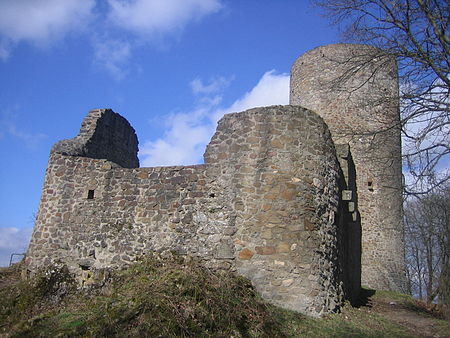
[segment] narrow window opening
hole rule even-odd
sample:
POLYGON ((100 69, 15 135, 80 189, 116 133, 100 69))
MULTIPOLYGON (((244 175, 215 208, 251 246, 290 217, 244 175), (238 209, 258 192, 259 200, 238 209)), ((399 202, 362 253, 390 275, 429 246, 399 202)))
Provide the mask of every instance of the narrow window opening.
POLYGON ((87 200, 88 199, 94 199, 94 190, 88 190, 87 200))
POLYGON ((373 181, 369 180, 367 183, 368 189, 370 191, 374 191, 373 185, 373 181))

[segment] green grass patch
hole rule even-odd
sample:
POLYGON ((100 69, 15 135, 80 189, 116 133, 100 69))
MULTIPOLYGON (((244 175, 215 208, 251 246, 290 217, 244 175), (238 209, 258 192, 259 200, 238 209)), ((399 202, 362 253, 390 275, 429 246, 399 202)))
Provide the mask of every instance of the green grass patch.
MULTIPOLYGON (((141 337, 302 337, 411 337, 411 331, 366 307, 354 308, 347 304, 340 314, 335 314, 319 319, 311 318, 295 312, 282 309, 269 304, 260 298, 248 280, 231 273, 212 271, 193 261, 187 262, 176 257, 168 258, 148 257, 124 270, 114 273, 110 283, 102 289, 91 291, 80 291, 73 287, 74 282, 63 268, 52 274, 39 274, 31 280, 4 284, 0 291, 1 302, 0 319, 0 335, 7 334, 12 337, 141 337)), ((371 302, 393 300, 406 303, 412 301, 410 297, 393 293, 367 290, 363 293, 371 302)), ((8 273, 10 278, 19 272, 0 270, 0 282, 8 273)), ((443 329, 450 327, 444 323, 443 329)))

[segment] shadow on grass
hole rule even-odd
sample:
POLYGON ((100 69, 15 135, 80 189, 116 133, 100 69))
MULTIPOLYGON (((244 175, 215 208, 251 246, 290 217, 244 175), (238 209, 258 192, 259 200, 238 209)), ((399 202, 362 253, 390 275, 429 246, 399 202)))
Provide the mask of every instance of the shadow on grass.
POLYGON ((361 307, 372 307, 371 303, 370 302, 370 298, 375 295, 376 291, 376 290, 371 289, 363 287, 362 286, 359 297, 357 301, 354 305, 354 307, 358 308, 361 307))
POLYGON ((357 308, 364 307, 372 308, 375 303, 384 303, 416 313, 416 314, 429 316, 438 319, 445 319, 445 310, 443 306, 438 304, 428 304, 421 300, 415 299, 409 295, 387 290, 376 290, 365 287, 362 287, 358 301, 353 306, 357 308))
POLYGON ((434 304, 428 304, 422 301, 418 300, 413 300, 415 301, 410 301, 403 304, 403 307, 408 310, 422 315, 430 316, 434 318, 439 319, 446 320, 443 307, 442 305, 434 304))

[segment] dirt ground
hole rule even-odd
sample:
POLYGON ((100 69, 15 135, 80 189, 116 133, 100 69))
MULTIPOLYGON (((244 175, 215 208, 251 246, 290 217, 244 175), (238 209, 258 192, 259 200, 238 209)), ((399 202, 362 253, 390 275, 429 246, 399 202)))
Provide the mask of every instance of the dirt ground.
POLYGON ((443 321, 437 319, 424 309, 419 307, 415 308, 394 300, 384 299, 380 300, 375 298, 376 299, 369 299, 363 311, 374 312, 404 327, 407 331, 411 332, 411 337, 429 337, 450 338, 450 322, 446 326, 443 321), (449 328, 447 331, 445 327, 449 328))

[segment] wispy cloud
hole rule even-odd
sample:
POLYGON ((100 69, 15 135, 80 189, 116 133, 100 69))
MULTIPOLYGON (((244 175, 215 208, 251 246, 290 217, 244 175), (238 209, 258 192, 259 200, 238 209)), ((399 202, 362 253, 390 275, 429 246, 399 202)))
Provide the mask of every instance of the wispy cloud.
POLYGON ((192 91, 195 95, 208 95, 222 91, 227 87, 228 87, 231 82, 234 78, 234 77, 227 78, 223 77, 216 77, 211 80, 205 84, 199 77, 191 81, 190 84, 192 91))
POLYGON ((289 103, 289 86, 290 78, 289 74, 278 74, 273 70, 272 70, 265 73, 261 78, 258 83, 253 89, 246 93, 239 99, 235 101, 232 105, 223 111, 219 110, 216 112, 215 119, 217 121, 226 113, 237 112, 252 108, 273 105, 281 105, 289 103))
POLYGON ((93 38, 94 56, 94 63, 109 73, 115 80, 120 81, 127 75, 129 62, 131 55, 132 48, 130 43, 122 40, 108 39, 102 39, 98 37, 93 38))
POLYGON ((33 149, 37 147, 40 143, 48 137, 46 134, 37 132, 30 132, 18 127, 18 123, 16 121, 17 114, 13 112, 19 108, 14 107, 9 109, 4 109, 0 113, 0 141, 3 141, 8 136, 16 139, 24 143, 27 148, 33 149))
MULTIPOLYGON (((443 88, 445 87, 440 80, 437 80, 428 94, 422 96, 425 102, 403 100, 401 104, 402 117, 406 122, 402 130, 402 150, 405 161, 405 180, 409 191, 425 191, 431 187, 430 182, 439 181, 449 176, 450 170, 450 155, 448 152, 450 141, 450 125, 447 112, 450 102, 448 94, 443 88)), ((415 94, 418 91, 416 85, 411 83, 401 83, 400 88, 401 94, 407 97, 411 94, 415 94)))
POLYGON ((8 124, 7 132, 12 136, 20 140, 25 143, 25 144, 28 148, 33 149, 37 147, 40 143, 42 141, 48 137, 46 134, 40 133, 32 133, 28 132, 18 129, 16 125, 10 124, 9 126, 8 124))
POLYGON ((145 142, 140 152, 143 166, 174 165, 201 163, 204 146, 211 137, 212 124, 209 118, 210 112, 210 107, 200 107, 194 111, 187 113, 180 113, 171 115, 166 122, 167 130, 162 138, 152 141, 145 142))
POLYGON ((199 20, 205 16, 219 11, 222 7, 221 0, 166 0, 162 1, 158 0, 107 0, 110 7, 109 20, 119 27, 140 35, 153 37, 155 35, 170 33, 182 30, 185 26, 191 22, 199 20))
POLYGON ((0 227, 0 266, 6 266, 9 264, 11 253, 24 253, 26 250, 31 237, 32 228, 30 227, 25 228, 7 227, 0 227))
MULTIPOLYGON (((277 74, 273 70, 264 74, 254 88, 245 94, 228 107, 220 107, 221 95, 210 96, 206 95, 201 101, 201 106, 190 112, 186 112, 170 115, 166 121, 166 132, 162 138, 145 142, 140 151, 141 162, 143 166, 173 165, 182 165, 198 163, 202 162, 203 153, 215 130, 217 121, 226 113, 241 111, 255 107, 279 104, 288 104, 289 98, 289 74, 277 74)), ((202 80, 198 79, 199 88, 206 88, 214 82, 204 86, 202 80)), ((205 90, 205 94, 218 93, 211 86, 211 90, 205 90)))
POLYGON ((6 61, 11 55, 15 46, 23 41, 41 47, 47 46, 73 32, 90 32, 92 45, 94 51, 93 64, 108 73, 116 80, 122 80, 129 71, 129 66, 133 51, 149 43, 159 43, 169 36, 180 33, 189 24, 200 20, 223 9, 222 0, 108 0, 105 6, 96 6, 100 0, 0 0, 0 60, 6 61), (105 9, 100 13, 99 8, 105 9))
POLYGON ((12 44, 10 40, 6 38, 0 38, 0 60, 6 61, 10 56, 12 48, 12 44))
POLYGON ((132 51, 150 43, 160 43, 173 34, 179 34, 190 23, 199 21, 206 16, 220 11, 223 6, 220 0, 108 0, 108 7, 105 21, 101 28, 103 34, 113 37, 105 40, 94 39, 93 44, 95 52, 95 64, 106 70, 115 80, 121 80, 126 76, 129 70, 129 62, 132 57, 132 51), (127 40, 117 38, 118 35, 125 36, 128 32, 127 40))
POLYGON ((24 41, 38 45, 46 45, 57 39, 61 38, 71 31, 83 29, 90 20, 92 15, 92 11, 96 2, 95 0, 63 0, 2 0, 0 3, 0 58, 6 60, 9 56, 15 44, 24 41))

